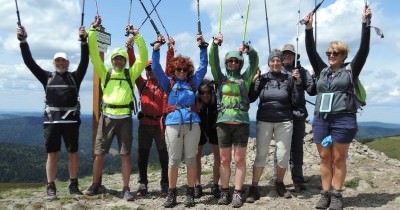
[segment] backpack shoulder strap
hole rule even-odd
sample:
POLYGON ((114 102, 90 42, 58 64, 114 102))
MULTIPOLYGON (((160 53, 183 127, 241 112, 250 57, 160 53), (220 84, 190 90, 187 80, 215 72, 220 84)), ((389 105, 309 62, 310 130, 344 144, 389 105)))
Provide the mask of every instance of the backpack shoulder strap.
POLYGON ((125 68, 124 71, 125 78, 127 81, 132 91, 134 90, 133 87, 132 81, 130 76, 129 69, 125 68))
POLYGON ((111 77, 112 69, 110 68, 107 72, 104 84, 103 89, 105 89, 111 77))

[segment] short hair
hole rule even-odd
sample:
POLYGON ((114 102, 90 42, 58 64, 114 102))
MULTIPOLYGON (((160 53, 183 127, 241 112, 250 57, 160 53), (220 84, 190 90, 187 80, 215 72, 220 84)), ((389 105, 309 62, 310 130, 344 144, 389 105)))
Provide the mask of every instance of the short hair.
POLYGON ((331 49, 336 52, 343 54, 347 57, 349 52, 349 48, 347 44, 341 41, 332 41, 329 43, 328 50, 331 49))
POLYGON ((170 60, 169 65, 169 69, 167 69, 169 75, 174 75, 176 70, 181 69, 185 69, 187 72, 187 77, 188 77, 192 76, 194 71, 194 67, 192 62, 190 58, 186 56, 178 55, 170 60))

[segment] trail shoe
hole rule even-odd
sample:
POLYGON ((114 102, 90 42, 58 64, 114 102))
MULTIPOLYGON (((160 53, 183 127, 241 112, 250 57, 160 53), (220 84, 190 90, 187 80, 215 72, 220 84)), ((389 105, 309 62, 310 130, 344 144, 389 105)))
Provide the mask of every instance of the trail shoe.
POLYGON ((71 182, 69 186, 68 187, 70 196, 71 195, 83 195, 83 194, 79 189, 78 185, 78 181, 75 179, 73 180, 71 180, 71 182))
POLYGON ((177 204, 176 200, 177 192, 176 188, 174 188, 170 189, 172 188, 168 189, 168 193, 167 198, 163 205, 166 208, 172 208, 177 204))
POLYGON ((122 191, 122 199, 123 199, 127 201, 133 201, 134 199, 134 197, 130 191, 129 187, 125 187, 122 191))
POLYGON ((249 203, 253 203, 257 200, 259 200, 260 196, 258 188, 258 186, 250 186, 249 191, 249 193, 246 199, 246 202, 249 203))
POLYGON ((331 195, 329 191, 321 191, 320 194, 321 196, 315 207, 317 209, 327 209, 329 207, 331 200, 331 195))
POLYGON ((225 189, 222 189, 220 195, 220 197, 218 201, 218 205, 228 205, 230 202, 229 188, 225 189))
POLYGON ((92 183, 92 185, 86 190, 84 192, 85 195, 92 196, 96 195, 101 194, 99 189, 99 185, 96 183, 92 183))
POLYGON ((232 207, 235 208, 241 208, 239 207, 243 206, 242 191, 240 190, 234 190, 234 192, 232 198, 232 207))
POLYGON ((184 206, 187 207, 191 207, 195 206, 194 195, 195 197, 195 188, 193 187, 187 187, 186 198, 185 203, 184 201, 184 206))
POLYGON ((52 201, 52 200, 56 200, 57 199, 56 190, 57 192, 56 187, 56 186, 54 182, 49 182, 51 183, 47 183, 46 192, 47 190, 47 200, 52 201))
POLYGON ((197 198, 201 198, 203 195, 202 186, 200 185, 196 185, 194 188, 194 197, 197 198))
POLYGON ((136 194, 138 197, 142 197, 147 195, 148 193, 148 189, 146 184, 140 184, 136 194))
POLYGON ((213 196, 213 197, 218 199, 219 197, 220 199, 220 192, 221 194, 219 187, 219 185, 218 184, 214 184, 211 188, 211 193, 213 196))
POLYGON ((165 183, 161 184, 161 191, 160 196, 162 197, 166 197, 168 194, 168 190, 169 186, 168 183, 165 183))
POLYGON ((329 209, 332 210, 342 210, 343 208, 343 199, 342 195, 340 191, 333 190, 331 193, 331 200, 329 205, 329 209))
POLYGON ((306 190, 306 188, 304 184, 305 183, 294 183, 294 192, 299 193, 306 190))
POLYGON ((291 195, 289 191, 287 191, 285 186, 283 182, 281 181, 276 181, 275 185, 277 194, 281 197, 287 198, 291 198, 291 195))

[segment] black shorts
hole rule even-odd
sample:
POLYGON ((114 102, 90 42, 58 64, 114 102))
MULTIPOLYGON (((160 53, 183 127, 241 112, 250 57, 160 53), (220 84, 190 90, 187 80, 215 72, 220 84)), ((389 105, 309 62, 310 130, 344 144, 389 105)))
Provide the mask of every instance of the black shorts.
POLYGON ((210 144, 217 145, 218 145, 218 138, 216 128, 212 129, 211 129, 207 132, 205 132, 201 131, 201 133, 199 145, 201 146, 207 143, 207 140, 210 144))
POLYGON ((45 145, 47 153, 58 152, 61 150, 61 137, 64 141, 64 144, 68 153, 74 153, 78 151, 79 132, 79 128, 80 124, 78 123, 64 123, 62 124, 44 124, 44 133, 45 145))

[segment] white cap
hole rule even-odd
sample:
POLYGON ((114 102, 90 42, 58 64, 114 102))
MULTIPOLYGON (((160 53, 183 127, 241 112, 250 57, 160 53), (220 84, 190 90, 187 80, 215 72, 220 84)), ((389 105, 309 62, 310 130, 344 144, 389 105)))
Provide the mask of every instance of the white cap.
POLYGON ((55 53, 55 54, 53 58, 54 61, 56 58, 62 58, 66 60, 69 60, 67 54, 64 52, 59 52, 55 53))

